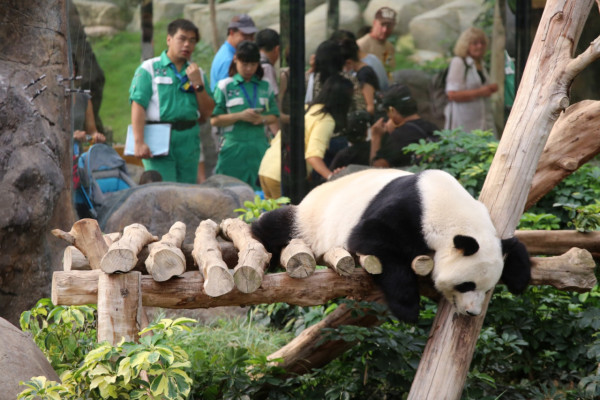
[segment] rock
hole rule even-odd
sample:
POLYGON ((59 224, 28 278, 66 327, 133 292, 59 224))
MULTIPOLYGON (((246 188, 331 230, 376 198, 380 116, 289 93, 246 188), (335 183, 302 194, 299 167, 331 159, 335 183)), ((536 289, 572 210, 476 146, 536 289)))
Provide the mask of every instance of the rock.
MULTIPOLYGON (((217 21, 217 31, 219 47, 225 40, 227 33, 227 27, 232 18, 238 14, 247 13, 255 7, 257 3, 255 0, 234 0, 228 2, 219 4, 216 11, 217 21)), ((212 43, 212 29, 210 21, 210 7, 206 4, 192 4, 184 6, 184 15, 193 22, 194 22, 199 29, 202 40, 208 43, 212 43)), ((257 26, 259 30, 262 27, 257 26)))
POLYGON ((438 7, 453 0, 371 0, 362 14, 364 25, 371 26, 376 12, 383 6, 391 8, 397 12, 397 20, 394 29, 394 34, 399 35, 404 35, 409 32, 408 27, 411 20, 416 16, 438 7))
POLYGON ((455 0, 430 11, 422 14, 412 19, 409 25, 410 33, 414 39, 415 47, 418 49, 434 51, 443 54, 452 54, 452 50, 458 36, 466 29, 472 26, 474 21, 482 11, 482 2, 479 0, 455 0), (434 27, 438 29, 431 29, 434 27))
POLYGON ((41 350, 37 346, 29 334, 26 334, 3 318, 0 318, 0 336, 2 339, 0 342, 0 373, 0 389, 1 397, 7 399, 16 399, 18 394, 26 387, 18 385, 20 381, 26 381, 36 376, 44 376, 51 380, 59 382, 61 381, 41 350))
MULTIPOLYGON (((305 55, 306 63, 315 51, 320 43, 327 39, 327 4, 322 4, 305 15, 305 55)), ((349 30, 347 31, 355 32, 361 27, 362 23, 359 6, 355 1, 347 0, 341 0, 339 6, 340 19, 339 22, 339 29, 349 30)), ((280 25, 277 23, 269 27, 280 32, 280 25)))
POLYGON ((71 178, 72 160, 70 154, 71 141, 66 132, 70 132, 69 102, 63 86, 57 83, 57 75, 68 76, 67 52, 68 22, 64 15, 66 0, 34 0, 26 2, 10 2, 3 7, 4 19, 20 29, 0 29, 0 42, 2 46, 2 57, 0 61, 0 135, 2 142, 0 149, 0 274, 0 317, 17 324, 21 312, 32 307, 38 299, 49 296, 53 266, 59 266, 65 244, 51 236, 50 230, 56 228, 68 231, 74 220, 69 182, 71 178), (32 81, 43 76, 44 78, 26 88, 32 81))
POLYGON ((196 228, 202 220, 211 219, 218 223, 223 219, 235 217, 240 214, 234 213, 234 209, 243 207, 244 201, 253 201, 254 193, 250 186, 234 178, 221 175, 214 175, 201 185, 180 184, 169 182, 152 183, 139 186, 119 192, 109 198, 106 205, 99 210, 98 222, 103 232, 122 232, 123 228, 133 223, 139 223, 143 225, 154 235, 161 236, 168 232, 169 228, 177 221, 183 221, 187 228, 185 243, 193 243, 196 228))
POLYGON ((84 29, 86 35, 90 37, 98 37, 107 36, 111 37, 115 35, 120 31, 114 27, 110 26, 103 26, 97 25, 95 26, 91 26, 84 29))
POLYGON ((78 0, 74 0, 73 2, 77 8, 83 25, 87 27, 98 26, 109 26, 119 30, 124 30, 131 19, 132 16, 128 7, 123 6, 121 7, 113 3, 106 1, 78 0))

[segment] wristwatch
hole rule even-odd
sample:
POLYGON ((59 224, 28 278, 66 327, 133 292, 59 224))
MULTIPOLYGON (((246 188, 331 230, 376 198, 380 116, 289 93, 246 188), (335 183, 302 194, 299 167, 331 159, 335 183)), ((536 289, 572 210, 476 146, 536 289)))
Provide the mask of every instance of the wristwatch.
POLYGON ((203 91, 204 89, 204 85, 200 85, 202 84, 198 85, 195 85, 193 86, 195 91, 199 93, 203 91))

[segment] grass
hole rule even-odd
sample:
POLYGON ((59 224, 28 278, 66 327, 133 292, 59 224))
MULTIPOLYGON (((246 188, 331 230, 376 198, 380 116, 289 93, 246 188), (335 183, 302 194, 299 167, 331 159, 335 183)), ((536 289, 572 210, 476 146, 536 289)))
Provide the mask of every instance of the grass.
MULTIPOLYGON (((89 38, 95 55, 105 75, 106 80, 103 93, 103 99, 100 111, 100 117, 105 127, 105 131, 112 130, 114 143, 124 143, 127 127, 130 123, 129 87, 135 71, 141 62, 141 32, 120 32, 112 37, 89 38)), ((207 74, 210 70, 210 65, 214 54, 212 48, 200 40, 192 57, 207 74)), ((168 22, 157 22, 154 27, 154 52, 156 56, 166 49, 166 30, 168 22)))

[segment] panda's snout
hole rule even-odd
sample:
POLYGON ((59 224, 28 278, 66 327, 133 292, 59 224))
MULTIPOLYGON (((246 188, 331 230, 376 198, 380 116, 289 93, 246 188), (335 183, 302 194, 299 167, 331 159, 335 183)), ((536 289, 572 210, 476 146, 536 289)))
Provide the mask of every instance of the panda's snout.
POLYGON ((470 316, 475 316, 479 315, 479 313, 468 310, 466 310, 466 314, 470 316))

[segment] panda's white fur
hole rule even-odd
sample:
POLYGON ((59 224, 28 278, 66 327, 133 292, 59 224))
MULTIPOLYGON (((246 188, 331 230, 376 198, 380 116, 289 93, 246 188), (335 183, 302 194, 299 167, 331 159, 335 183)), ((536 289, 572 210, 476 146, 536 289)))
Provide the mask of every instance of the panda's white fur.
POLYGON ((486 207, 474 198, 448 173, 438 170, 428 170, 414 175, 405 171, 390 169, 370 169, 346 176, 319 186, 309 193, 299 205, 265 214, 252 227, 253 233, 271 251, 275 252, 293 237, 300 237, 310 246, 316 257, 320 257, 332 247, 343 247, 353 252, 376 255, 382 261, 383 273, 372 277, 383 290, 391 310, 400 320, 413 321, 417 319, 419 298, 416 275, 410 268, 410 263, 415 256, 426 253, 434 253, 434 268, 431 276, 435 286, 456 308, 460 314, 477 315, 481 313, 485 293, 493 288, 501 277, 512 291, 521 292, 528 283, 530 276, 528 255, 523 245, 514 238, 500 241, 486 207), (503 247, 514 255, 507 258, 511 265, 503 260, 503 247), (275 236, 280 231, 284 239, 275 236))
POLYGON ((317 187, 310 192, 297 207, 294 236, 302 238, 311 248, 316 257, 320 257, 328 250, 334 247, 342 247, 347 248, 347 240, 352 229, 358 222, 372 198, 372 194, 379 193, 384 186, 394 179, 411 173, 393 169, 371 170, 369 169, 345 176, 317 187))

